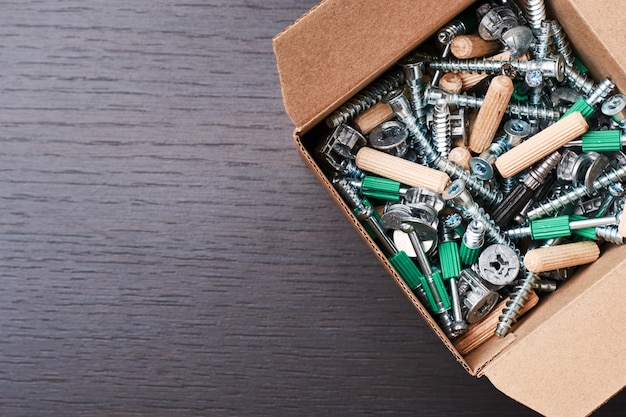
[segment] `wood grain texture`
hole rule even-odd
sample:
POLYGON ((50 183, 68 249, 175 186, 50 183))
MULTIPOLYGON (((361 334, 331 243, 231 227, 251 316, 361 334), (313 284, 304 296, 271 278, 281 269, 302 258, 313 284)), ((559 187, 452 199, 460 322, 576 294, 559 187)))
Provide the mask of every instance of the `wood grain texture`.
MULTIPOLYGON (((283 111, 270 38, 315 4, 315 0, 110 1, 3 1, 0 16, 0 170, 0 246, 2 289, 0 295, 0 416, 110 415, 129 416, 230 416, 401 415, 530 416, 535 414, 501 394, 486 381, 468 376, 420 319, 299 158, 291 140, 292 124, 283 111)), ((626 399, 623 393, 603 408, 597 416, 623 415, 626 399)))

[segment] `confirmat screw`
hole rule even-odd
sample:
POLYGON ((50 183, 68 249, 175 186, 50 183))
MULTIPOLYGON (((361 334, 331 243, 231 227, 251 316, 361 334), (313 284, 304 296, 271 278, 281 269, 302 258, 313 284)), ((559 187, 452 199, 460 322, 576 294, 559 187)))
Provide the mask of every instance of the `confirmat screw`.
POLYGON ((325 120, 328 127, 333 128, 347 122, 362 112, 378 102, 380 102, 385 94, 401 85, 404 81, 404 76, 402 70, 396 69, 384 75, 362 90, 335 111, 325 120))
POLYGON ((482 72, 496 74, 500 72, 503 66, 510 65, 517 69, 519 72, 524 73, 535 70, 541 71, 545 76, 555 78, 558 82, 562 81, 565 77, 566 64, 562 56, 558 54, 557 58, 531 61, 492 61, 484 58, 480 59, 473 59, 461 60, 457 59, 431 60, 428 64, 431 69, 455 72, 464 71, 469 71, 482 72))
POLYGON ((411 97, 411 102, 414 114, 420 125, 424 125, 426 118, 425 119, 426 112, 424 106, 424 94, 422 88, 422 79, 425 69, 424 63, 416 58, 409 58, 400 64, 403 68, 405 81, 408 86, 411 97))
POLYGON ((448 105, 446 101, 442 99, 437 101, 433 111, 432 134, 438 153, 443 158, 448 158, 451 146, 451 135, 450 114, 448 105))
POLYGON ((562 55, 568 67, 572 67, 574 64, 574 58, 572 50, 566 35, 560 23, 556 19, 551 21, 550 29, 552 41, 556 48, 558 53, 562 55))
POLYGON ((591 195, 596 191, 607 187, 613 184, 621 182, 626 178, 626 164, 617 169, 610 167, 606 170, 604 174, 597 178, 593 183, 590 190, 584 185, 575 188, 530 210, 527 215, 530 220, 536 219, 540 217, 551 215, 558 212, 571 204, 575 204, 582 199, 591 195))
POLYGON ((524 278, 515 286, 513 291, 506 303, 506 306, 503 310, 502 314, 499 318, 499 322, 494 333, 499 337, 504 337, 509 333, 512 327, 517 321, 521 315, 522 310, 528 301, 533 290, 538 284, 540 280, 539 276, 531 272, 527 272, 524 278))
POLYGON ((540 30, 542 21, 546 21, 546 14, 545 5, 543 0, 526 0, 525 2, 526 16, 530 27, 533 32, 536 35, 539 30, 540 30))

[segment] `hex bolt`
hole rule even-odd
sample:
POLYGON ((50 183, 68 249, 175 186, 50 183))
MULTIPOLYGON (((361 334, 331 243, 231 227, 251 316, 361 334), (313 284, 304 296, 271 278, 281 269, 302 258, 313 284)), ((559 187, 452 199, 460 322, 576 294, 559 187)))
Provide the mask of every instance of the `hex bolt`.
POLYGON ((537 70, 541 71, 545 77, 553 77, 560 83, 565 77, 565 71, 566 65, 564 59, 560 54, 555 58, 549 58, 542 60, 520 61, 494 61, 483 58, 481 59, 476 58, 464 60, 454 59, 431 60, 428 64, 431 69, 449 72, 472 71, 490 73, 495 74, 499 73, 504 65, 511 65, 521 73, 537 70))
POLYGON ((538 273, 588 264, 593 262, 598 259, 600 252, 598 245, 592 241, 585 241, 583 242, 576 242, 547 247, 543 247, 529 250, 526 254, 524 260, 525 265, 528 270, 533 273, 538 273))
POLYGON ((423 62, 417 58, 411 57, 401 63, 404 74, 405 81, 409 88, 412 108, 415 116, 420 125, 425 125, 425 120, 424 96, 422 88, 422 80, 425 70, 425 66, 423 62))
POLYGON ((482 222, 485 227, 485 236, 492 242, 509 246, 517 250, 508 238, 501 232, 499 227, 494 223, 484 209, 474 202, 471 195, 465 188, 465 181, 458 179, 454 181, 443 191, 442 196, 445 201, 449 201, 465 218, 482 222))
POLYGON ((486 150, 491 143, 504 115, 514 89, 512 80, 504 75, 500 75, 493 78, 490 84, 482 106, 479 110, 469 136, 469 147, 473 152, 480 153, 486 150))
MULTIPOLYGON (((492 189, 490 185, 477 178, 453 162, 440 156, 418 126, 416 118, 412 115, 408 101, 401 90, 396 90, 386 96, 384 100, 389 103, 399 119, 406 125, 410 133, 416 141, 418 146, 419 152, 421 151, 427 164, 435 166, 441 171, 453 177, 465 180, 469 189, 489 204, 497 204, 502 198, 502 193, 496 190, 492 189)), ((369 169, 372 172, 403 182, 398 178, 407 174, 402 172, 391 172, 401 170, 400 164, 395 168, 389 165, 390 171, 385 171, 393 176, 383 174, 369 169)), ((359 165, 359 158, 357 154, 357 165, 362 169, 369 170, 359 165)), ((360 154, 362 154, 366 149, 361 149, 360 154)), ((412 184, 405 182, 405 184, 412 185, 412 184)))
POLYGON ((585 133, 588 129, 588 125, 584 117, 578 112, 574 112, 548 127, 499 157, 495 163, 498 170, 503 177, 510 177, 522 171, 541 159, 557 150, 564 144, 585 133))
POLYGON ((504 233, 511 239, 516 240, 530 236, 533 240, 550 239, 560 237, 570 236, 574 230, 593 228, 600 226, 611 225, 618 223, 620 221, 614 216, 610 216, 581 220, 576 220, 570 221, 570 216, 564 215, 554 217, 532 220, 529 226, 519 227, 507 230, 504 233))
POLYGON ((501 338, 507 335, 510 331, 512 327, 517 321, 521 315, 524 308, 533 292, 533 288, 537 287, 540 277, 536 274, 531 272, 527 272, 524 278, 516 284, 513 291, 506 302, 506 305, 502 312, 502 314, 499 318, 499 322, 495 331, 495 335, 501 338))
POLYGON ((518 183, 496 208, 495 207, 491 215, 495 223, 501 227, 509 223, 514 218, 516 214, 521 212, 522 208, 530 201, 534 193, 540 186, 546 182, 550 173, 557 166, 561 159, 561 155, 557 150, 547 157, 538 165, 534 168, 530 169, 522 181, 518 183))
POLYGON ((612 184, 620 183, 626 179, 626 164, 618 168, 608 167, 604 173, 594 181, 590 189, 583 185, 577 187, 530 210, 527 214, 528 218, 532 220, 545 216, 549 216, 560 211, 570 204, 575 204, 582 199, 591 195, 597 191, 606 188, 612 184))
POLYGON ((404 81, 404 75, 402 71, 398 69, 394 69, 373 82, 362 90, 332 113, 326 120, 327 127, 334 128, 347 122, 373 105, 381 101, 385 94, 401 85, 404 81))

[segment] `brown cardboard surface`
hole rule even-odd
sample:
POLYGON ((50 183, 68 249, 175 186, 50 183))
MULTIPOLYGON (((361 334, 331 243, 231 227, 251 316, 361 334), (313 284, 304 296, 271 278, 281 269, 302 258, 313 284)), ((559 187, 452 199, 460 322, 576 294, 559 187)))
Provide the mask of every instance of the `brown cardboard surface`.
POLYGON ((274 47, 285 109, 298 129, 305 131, 369 83, 463 9, 474 0, 399 0, 392 2, 376 0, 325 0, 274 38, 274 47))
POLYGON ((548 416, 583 416, 589 414, 626 385, 626 362, 623 355, 626 350, 626 306, 619 295, 623 289, 626 260, 626 247, 612 247, 592 265, 578 272, 570 281, 551 296, 542 301, 540 308, 536 308, 515 331, 516 342, 494 359, 485 369, 485 374, 496 387, 518 401, 548 416))
POLYGON ((622 93, 626 92, 626 46, 620 33, 626 21, 626 15, 623 2, 616 0, 553 0, 546 1, 546 5, 553 16, 556 15, 566 32, 575 53, 589 69, 594 78, 598 81, 605 77, 609 77, 617 86, 622 93))
MULTIPOLYGON (((376 0, 325 0, 273 39, 285 109, 296 126, 295 141, 302 157, 414 306, 466 370, 473 375, 485 374, 498 389, 535 410, 550 416, 575 416, 589 414, 625 386, 626 380, 626 362, 624 355, 626 340, 626 304, 620 301, 626 265, 626 247, 612 247, 593 264, 583 269, 555 293, 545 298, 514 327, 514 332, 503 339, 493 338, 463 359, 401 279, 334 189, 310 154, 310 144, 316 141, 321 130, 314 126, 334 109, 377 77, 472 1, 468 0, 405 0, 389 3, 376 0)), ((622 92, 626 91, 626 48, 617 32, 626 19, 615 0, 551 0, 547 5, 566 30, 576 53, 590 69, 595 80, 609 75, 622 92)))

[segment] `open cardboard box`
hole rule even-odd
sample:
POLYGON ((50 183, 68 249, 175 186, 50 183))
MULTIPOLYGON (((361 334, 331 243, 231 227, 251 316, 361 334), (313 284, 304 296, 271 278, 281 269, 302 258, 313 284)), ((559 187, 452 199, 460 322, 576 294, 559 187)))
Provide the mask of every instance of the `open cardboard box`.
MULTIPOLYGON (((541 299, 540 304, 528 313, 504 339, 493 338, 466 356, 461 356, 407 286, 340 197, 313 158, 314 146, 330 132, 323 121, 327 115, 435 33, 440 27, 474 2, 470 0, 399 0, 391 2, 376 0, 326 0, 319 4, 273 39, 285 109, 295 124, 295 143, 302 157, 414 306, 456 358, 471 375, 485 376, 501 391, 538 412, 553 416, 571 416, 588 415, 622 389, 626 383, 626 303, 622 302, 626 263, 626 246, 604 249, 599 261, 581 269, 554 293, 541 299)), ((595 80, 611 77, 621 92, 626 92, 626 45, 615 31, 626 24, 626 14, 610 12, 621 8, 618 0, 546 0, 549 15, 558 19, 566 31, 576 54, 589 68, 595 80)))

